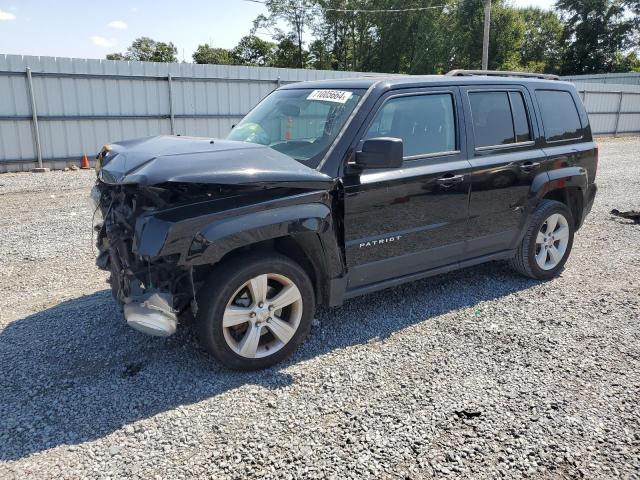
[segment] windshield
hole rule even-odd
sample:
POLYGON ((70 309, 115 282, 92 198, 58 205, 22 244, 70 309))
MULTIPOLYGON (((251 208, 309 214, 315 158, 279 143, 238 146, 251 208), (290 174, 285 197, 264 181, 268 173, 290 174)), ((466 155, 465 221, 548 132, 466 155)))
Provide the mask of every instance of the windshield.
POLYGON ((277 90, 269 95, 238 123, 228 135, 226 139, 266 145, 312 168, 317 167, 362 96, 362 90, 296 89, 277 90))

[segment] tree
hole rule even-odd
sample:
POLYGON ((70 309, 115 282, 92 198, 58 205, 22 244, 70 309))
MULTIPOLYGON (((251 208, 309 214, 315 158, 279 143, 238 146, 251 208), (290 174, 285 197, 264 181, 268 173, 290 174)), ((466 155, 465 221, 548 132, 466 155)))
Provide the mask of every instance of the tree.
POLYGON ((254 35, 248 35, 243 37, 230 53, 237 64, 245 65, 266 66, 271 65, 273 58, 273 54, 276 47, 274 43, 261 39, 254 35))
POLYGON ((612 71, 617 73, 632 72, 640 72, 640 59, 635 52, 631 52, 625 55, 619 51, 615 56, 614 62, 614 66, 612 71))
POLYGON ((264 4, 268 12, 267 15, 260 14, 254 21, 253 33, 260 28, 274 29, 273 38, 285 38, 289 41, 293 42, 297 49, 296 56, 296 66, 303 69, 305 65, 304 42, 303 37, 305 33, 305 29, 310 27, 315 15, 314 10, 314 0, 265 0, 264 4), (284 33, 277 26, 279 21, 286 23, 291 31, 284 33))
POLYGON ((527 8, 519 10, 525 26, 520 57, 520 62, 524 69, 542 73, 559 73, 563 54, 563 25, 561 20, 555 12, 534 8, 527 8))
POLYGON ((272 59, 272 66, 283 68, 299 68, 299 64, 305 65, 306 63, 308 54, 304 49, 302 52, 302 57, 300 57, 300 52, 294 35, 284 35, 277 38, 278 41, 272 59))
POLYGON ((156 42, 155 49, 151 56, 151 61, 158 62, 163 62, 168 63, 177 62, 177 48, 172 43, 156 42))
POLYGON ((171 43, 158 42, 148 37, 138 37, 130 46, 125 54, 119 53, 108 54, 106 59, 115 60, 121 60, 144 61, 171 63, 177 62, 177 48, 171 43))
POLYGON ((566 44, 562 73, 570 74, 604 73, 611 72, 614 68, 617 54, 626 50, 632 46, 634 31, 637 24, 637 18, 628 15, 628 6, 634 2, 625 3, 620 0, 558 0, 556 7, 560 12, 565 23, 563 37, 566 44))
MULTIPOLYGON (((525 25, 517 10, 505 4, 502 0, 492 1, 489 53, 489 63, 488 68, 494 70, 517 70, 520 66, 519 53, 521 49, 525 30, 525 25)), ((448 37, 451 43, 450 68, 481 68, 482 49, 483 21, 484 16, 482 3, 475 0, 464 0, 454 12, 455 22, 451 27, 451 32, 448 37)))
POLYGON ((229 50, 222 48, 214 48, 207 44, 198 45, 198 47, 192 56, 195 63, 200 64, 232 65, 236 63, 234 58, 229 50))
POLYGON ((331 69, 335 59, 332 53, 328 51, 323 40, 317 39, 312 42, 309 47, 309 66, 314 69, 321 70, 327 70, 331 69))
MULTIPOLYGON (((366 11, 389 7, 389 2, 385 0, 351 0, 346 4, 341 0, 317 0, 320 21, 315 24, 313 29, 315 36, 322 40, 324 49, 331 54, 326 60, 330 60, 332 68, 340 70, 358 70, 363 71, 372 70, 380 53, 386 46, 381 40, 381 28, 385 26, 399 18, 406 17, 406 14, 385 15, 386 19, 381 18, 383 14, 366 11)), ((410 6, 412 0, 408 0, 405 5, 410 6)))

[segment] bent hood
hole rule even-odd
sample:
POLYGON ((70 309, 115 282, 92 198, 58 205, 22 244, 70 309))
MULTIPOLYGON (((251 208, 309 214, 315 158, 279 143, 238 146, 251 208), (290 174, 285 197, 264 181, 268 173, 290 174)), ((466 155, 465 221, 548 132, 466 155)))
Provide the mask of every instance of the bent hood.
POLYGON ((98 176, 101 181, 111 184, 126 184, 155 185, 167 182, 224 184, 225 185, 265 185, 286 184, 290 186, 306 188, 325 188, 332 183, 331 177, 312 169, 289 157, 266 146, 235 141, 176 136, 160 136, 114 143, 104 159, 98 176))

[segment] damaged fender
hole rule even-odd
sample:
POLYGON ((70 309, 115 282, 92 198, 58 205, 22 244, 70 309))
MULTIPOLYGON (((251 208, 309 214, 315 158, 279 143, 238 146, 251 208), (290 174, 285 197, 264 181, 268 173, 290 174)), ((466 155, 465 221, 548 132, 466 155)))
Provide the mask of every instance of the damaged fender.
POLYGON ((257 212, 212 223, 203 228, 199 234, 195 237, 189 249, 188 258, 189 263, 196 264, 210 264, 218 262, 225 254, 240 247, 279 237, 304 233, 320 233, 328 231, 331 212, 328 206, 320 203, 294 205, 257 212))

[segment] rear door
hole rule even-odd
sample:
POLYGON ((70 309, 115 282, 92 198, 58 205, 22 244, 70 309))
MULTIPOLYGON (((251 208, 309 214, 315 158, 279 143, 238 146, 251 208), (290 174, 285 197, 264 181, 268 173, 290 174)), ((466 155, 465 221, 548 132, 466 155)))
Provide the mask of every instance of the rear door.
POLYGON ((514 248, 526 218, 525 206, 534 177, 546 169, 546 156, 542 148, 542 142, 535 118, 532 100, 528 90, 521 85, 504 85, 463 87, 465 112, 469 127, 468 132, 469 160, 473 168, 470 177, 471 187, 467 236, 468 240, 464 255, 467 259, 487 255, 514 248))
POLYGON ((545 140, 543 147, 549 159, 550 170, 577 166, 586 168, 589 173, 589 183, 594 183, 596 166, 595 149, 590 130, 586 111, 583 107, 579 108, 580 101, 575 90, 541 88, 535 90, 535 95, 539 108, 541 124, 545 140))
POLYGON ((345 176, 345 213, 344 218, 346 257, 349 273, 348 290, 457 262, 464 251, 469 187, 467 176, 471 168, 466 159, 466 139, 461 112, 460 96, 458 87, 434 87, 410 91, 390 92, 379 101, 359 138, 361 145, 366 138, 393 137, 403 139, 404 159, 401 169, 371 169, 345 176))

